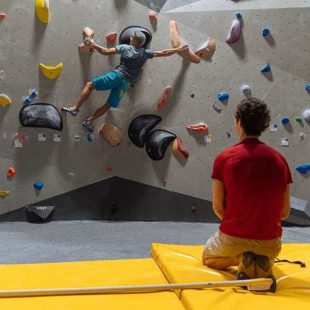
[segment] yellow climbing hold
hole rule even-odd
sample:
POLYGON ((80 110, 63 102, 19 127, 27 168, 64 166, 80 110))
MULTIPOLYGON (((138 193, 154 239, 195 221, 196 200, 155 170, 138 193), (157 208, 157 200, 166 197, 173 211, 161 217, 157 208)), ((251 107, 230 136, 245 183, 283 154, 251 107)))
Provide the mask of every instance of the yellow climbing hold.
POLYGON ((7 105, 11 104, 12 101, 11 100, 6 94, 0 94, 0 105, 6 106, 7 105))
POLYGON ((62 71, 63 67, 63 63, 59 63, 59 64, 55 66, 45 65, 41 63, 40 62, 39 67, 44 76, 49 79, 55 79, 59 76, 62 71))
POLYGON ((4 190, 6 191, 0 191, 0 197, 4 197, 10 194, 11 192, 8 190, 4 190))
POLYGON ((46 24, 48 23, 49 15, 49 0, 36 0, 35 3, 35 11, 38 18, 42 23, 46 24))

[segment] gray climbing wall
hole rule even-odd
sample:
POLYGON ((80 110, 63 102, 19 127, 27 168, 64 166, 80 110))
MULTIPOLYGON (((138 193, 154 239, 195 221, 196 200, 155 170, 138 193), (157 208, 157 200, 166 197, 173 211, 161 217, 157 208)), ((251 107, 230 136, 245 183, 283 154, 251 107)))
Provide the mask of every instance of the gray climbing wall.
POLYGON ((77 0, 50 1, 51 16, 48 25, 41 24, 35 16, 34 1, 24 0, 0 1, 0 12, 5 12, 8 16, 0 22, 0 69, 4 70, 0 86, 0 92, 9 95, 13 102, 9 107, 0 107, 0 191, 10 190, 12 194, 0 199, 0 214, 42 200, 115 176, 207 200, 211 199, 210 177, 214 156, 228 146, 238 141, 233 129, 233 112, 238 102, 244 97, 240 90, 241 83, 251 84, 253 95, 266 101, 272 110, 272 123, 277 125, 278 132, 265 132, 262 139, 285 155, 293 172, 294 181, 292 195, 310 201, 309 186, 310 182, 309 175, 303 176, 294 171, 297 164, 310 164, 310 126, 306 123, 299 124, 294 120, 306 108, 310 108, 310 97, 303 86, 310 81, 310 47, 309 43, 310 15, 310 0, 278 1, 274 0, 248 1, 205 0, 201 1, 190 1, 77 0), (105 57, 98 54, 88 55, 80 54, 77 48, 82 39, 81 30, 86 25, 95 29, 95 38, 98 43, 105 44, 105 35, 110 32, 118 32, 128 25, 141 25, 153 30, 152 49, 170 48, 169 20, 177 20, 181 34, 194 49, 212 35, 216 40, 217 48, 212 60, 202 61, 199 65, 186 63, 177 55, 167 58, 154 59, 148 62, 138 84, 129 90, 118 109, 113 110, 96 123, 96 129, 104 122, 112 123, 120 128, 124 135, 124 142, 119 148, 112 148, 95 132, 93 142, 88 142, 81 122, 107 99, 105 93, 95 92, 77 117, 64 116, 64 127, 60 142, 53 142, 55 132, 49 129, 20 128, 18 117, 22 104, 22 99, 32 87, 39 91, 39 95, 33 102, 48 102, 59 108, 74 102, 85 82, 117 65, 118 57, 105 57), (171 131, 182 138, 185 146, 191 153, 187 163, 176 160, 168 149, 164 160, 157 162, 151 161, 144 150, 131 145, 127 136, 127 129, 131 120, 136 116, 145 113, 158 113, 164 119, 157 127, 171 131), (224 43, 236 10, 242 12, 244 25, 242 42, 232 47, 224 43), (62 73, 57 80, 48 80, 39 71, 39 62, 54 65, 62 61, 64 65, 62 73), (192 135, 184 128, 187 124, 202 122, 208 123, 211 142, 205 142, 205 135, 192 135), (156 106, 165 85, 172 85, 172 92, 167 106, 158 112, 156 106), (157 26, 154 30, 147 15, 149 7, 159 11, 157 26), (229 92, 230 98, 226 105, 217 101, 217 94, 222 91, 229 92), (14 141, 17 132, 26 134, 26 141, 21 148, 14 141), (272 66, 271 74, 263 76, 259 70, 267 61, 272 66), (8 166, 14 166, 18 171, 12 179, 5 178, 8 166), (272 36, 266 40, 261 35, 261 29, 266 26, 270 28, 272 36), (35 181, 45 182, 45 187, 40 191, 35 191, 32 185, 35 181), (211 105, 216 102, 223 110, 221 114, 215 112, 211 105), (284 127, 281 122, 282 117, 289 117, 291 125, 284 127), (281 138, 288 138, 289 147, 281 146, 281 138), (37 141, 40 133, 46 134, 46 142, 37 141))

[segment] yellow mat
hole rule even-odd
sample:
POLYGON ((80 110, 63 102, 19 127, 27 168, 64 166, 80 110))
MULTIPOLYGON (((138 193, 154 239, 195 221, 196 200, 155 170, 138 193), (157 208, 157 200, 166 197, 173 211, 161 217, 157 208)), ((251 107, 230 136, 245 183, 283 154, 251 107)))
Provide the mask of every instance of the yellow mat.
MULTIPOLYGON (((105 286, 154 284, 168 283, 165 277, 152 259, 132 259, 130 260, 93 261, 62 263, 34 264, 6 265, 0 265, 0 290, 29 289, 42 288, 63 288, 105 286)), ((61 296, 46 297, 8 298, 0 298, 0 309, 7 310, 25 310, 29 309, 33 310, 42 309, 70 310, 123 309, 171 309, 182 310, 184 308, 174 292, 159 292, 157 293, 133 294, 105 295, 61 296)))
MULTIPOLYGON (((275 294, 271 293, 257 293, 248 291, 241 288, 228 288, 197 290, 184 290, 179 293, 179 297, 186 309, 196 310, 215 309, 253 309, 310 309, 310 244, 284 244, 280 254, 279 259, 285 259, 293 261, 298 260, 306 263, 306 268, 301 268, 300 265, 285 263, 276 263, 274 269, 274 273, 277 279, 277 291, 275 294)), ((220 272, 202 265, 201 259, 203 246, 193 246, 162 244, 152 244, 152 256, 170 283, 196 282, 223 281, 235 279, 236 268, 232 268, 230 271, 220 272)))

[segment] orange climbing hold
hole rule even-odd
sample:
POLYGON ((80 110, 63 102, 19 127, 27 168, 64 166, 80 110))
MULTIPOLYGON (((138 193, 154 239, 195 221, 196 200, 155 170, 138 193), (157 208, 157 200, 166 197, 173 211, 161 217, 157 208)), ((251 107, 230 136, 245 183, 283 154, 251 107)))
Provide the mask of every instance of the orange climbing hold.
MULTIPOLYGON (((178 29, 178 25, 177 27, 176 21, 170 21, 170 27, 171 41, 172 45, 174 48, 178 47, 183 44, 187 44, 186 43, 180 35, 178 29)), ((201 60, 201 58, 197 55, 189 48, 188 50, 180 52, 178 54, 185 59, 190 61, 191 62, 196 63, 198 64, 201 60)))
POLYGON ((180 158, 188 159, 189 157, 189 152, 186 150, 180 137, 177 137, 174 141, 172 147, 172 153, 173 153, 175 157, 180 158))
POLYGON ((8 178, 14 176, 16 173, 16 169, 14 167, 10 166, 7 171, 7 176, 8 178))
POLYGON ((208 130, 208 125, 204 124, 206 123, 200 122, 202 123, 187 125, 186 127, 187 129, 195 131, 201 133, 207 132, 208 130))
POLYGON ((216 42, 214 38, 211 37, 197 49, 195 53, 197 55, 200 57, 212 57, 215 51, 216 47, 216 42))
POLYGON ((115 45, 116 43, 117 37, 117 33, 115 32, 111 32, 113 33, 109 33, 106 37, 106 40, 108 44, 115 45))
POLYGON ((172 87, 169 85, 167 86, 165 86, 163 92, 162 96, 158 104, 157 103, 157 108, 158 110, 162 108, 167 104, 167 100, 168 96, 171 91, 172 87))

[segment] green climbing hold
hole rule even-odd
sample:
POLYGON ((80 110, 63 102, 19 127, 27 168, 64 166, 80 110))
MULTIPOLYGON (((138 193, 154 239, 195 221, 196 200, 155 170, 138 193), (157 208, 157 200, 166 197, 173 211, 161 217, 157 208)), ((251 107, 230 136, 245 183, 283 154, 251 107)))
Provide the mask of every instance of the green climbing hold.
POLYGON ((296 122, 301 123, 302 122, 302 118, 300 117, 296 117, 296 122))

